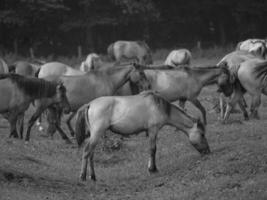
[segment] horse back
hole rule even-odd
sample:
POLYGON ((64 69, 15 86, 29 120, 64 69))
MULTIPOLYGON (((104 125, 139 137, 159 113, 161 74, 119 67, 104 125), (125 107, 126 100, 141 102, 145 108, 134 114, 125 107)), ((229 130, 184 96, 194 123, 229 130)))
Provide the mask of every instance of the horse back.
POLYGON ((14 64, 15 66, 15 73, 18 74, 25 76, 34 76, 35 72, 34 68, 33 67, 31 64, 25 61, 18 61, 14 64))
POLYGON ((116 55, 124 56, 128 58, 138 57, 142 57, 146 55, 147 54, 149 49, 147 45, 140 41, 117 41, 116 43, 115 41, 113 48, 115 56, 116 55))
POLYGON ((58 76, 62 75, 66 73, 68 67, 70 68, 70 67, 64 64, 59 62, 49 62, 51 63, 47 63, 43 65, 42 65, 38 75, 39 78, 42 78, 48 76, 55 75, 53 76, 58 76))

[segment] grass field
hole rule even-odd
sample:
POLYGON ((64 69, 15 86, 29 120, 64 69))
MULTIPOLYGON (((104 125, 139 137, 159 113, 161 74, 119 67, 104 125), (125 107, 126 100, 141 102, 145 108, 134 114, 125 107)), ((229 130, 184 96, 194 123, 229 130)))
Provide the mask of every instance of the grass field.
MULTIPOLYGON (((267 200, 267 99, 264 96, 260 111, 261 120, 243 121, 240 113, 232 114, 228 124, 223 125, 218 122, 218 116, 215 112, 208 112, 208 123, 206 135, 211 148, 212 154, 202 158, 189 143, 185 135, 171 127, 164 127, 159 134, 157 157, 158 173, 151 175, 147 172, 148 150, 148 141, 144 133, 125 139, 120 150, 103 151, 100 144, 95 155, 95 168, 98 181, 95 183, 90 181, 84 182, 79 181, 79 175, 82 151, 78 149, 74 140, 72 145, 65 144, 56 134, 53 140, 45 137, 34 128, 31 135, 31 140, 28 144, 21 140, 8 138, 9 130, 7 121, 0 117, 0 199, 36 200, 45 199, 65 200, 74 199, 80 200, 85 199, 89 200, 98 199, 138 199, 191 200, 195 199, 204 200, 236 199, 253 200, 267 200)), ((206 99, 214 97, 216 88, 211 86, 203 89, 199 98, 208 111, 213 107, 206 99)), ((205 58, 192 61, 196 65, 213 64, 219 60, 210 58, 205 58)), ((187 111, 196 116, 200 116, 200 112, 187 102, 187 111)), ((26 114, 29 118, 30 110, 26 114)), ((67 130, 65 124, 63 130, 67 130)))

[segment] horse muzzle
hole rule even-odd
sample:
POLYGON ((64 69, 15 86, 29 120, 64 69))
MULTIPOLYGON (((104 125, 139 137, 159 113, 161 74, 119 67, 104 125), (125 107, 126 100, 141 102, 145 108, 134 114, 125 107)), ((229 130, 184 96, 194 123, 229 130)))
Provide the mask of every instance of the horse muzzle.
POLYGON ((207 148, 199 151, 202 157, 203 156, 211 153, 210 149, 208 146, 207 148))

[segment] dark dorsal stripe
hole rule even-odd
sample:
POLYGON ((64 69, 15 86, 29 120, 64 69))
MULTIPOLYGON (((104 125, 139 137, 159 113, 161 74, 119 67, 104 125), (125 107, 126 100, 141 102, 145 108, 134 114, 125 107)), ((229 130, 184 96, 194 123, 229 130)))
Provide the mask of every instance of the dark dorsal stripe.
POLYGON ((18 88, 22 90, 25 94, 31 97, 53 97, 56 93, 56 88, 57 84, 54 82, 50 82, 43 79, 41 79, 30 77, 26 77, 16 74, 0 74, 0 79, 4 79, 8 78, 9 79, 14 83, 16 84, 18 88))

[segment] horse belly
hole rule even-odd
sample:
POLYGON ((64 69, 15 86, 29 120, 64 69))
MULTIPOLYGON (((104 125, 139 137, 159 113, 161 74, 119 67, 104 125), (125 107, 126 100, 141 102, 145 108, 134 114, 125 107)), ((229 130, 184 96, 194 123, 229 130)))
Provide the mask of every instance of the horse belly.
POLYGON ((260 82, 257 79, 254 75, 252 71, 252 67, 248 66, 246 67, 241 65, 241 66, 238 71, 238 78, 241 84, 248 93, 253 94, 258 94, 260 92, 261 88, 260 82))
POLYGON ((19 110, 21 106, 25 103, 25 95, 13 84, 6 80, 2 82, 0 82, 0 92, 1 96, 0 101, 0 112, 6 112, 12 110, 10 109, 15 109, 19 110))
POLYGON ((111 126, 114 131, 123 134, 132 134, 137 133, 143 130, 148 128, 148 120, 151 118, 149 114, 149 108, 144 104, 141 102, 140 104, 137 99, 137 102, 120 102, 119 105, 114 107, 114 110, 112 115, 111 126))
POLYGON ((170 101, 172 101, 176 100, 181 97, 185 97, 189 96, 187 94, 188 89, 186 88, 188 87, 187 80, 183 80, 186 78, 182 77, 171 77, 173 76, 166 74, 162 74, 164 75, 159 76, 156 82, 156 84, 152 85, 153 90, 157 91, 158 92, 165 98, 170 101))

